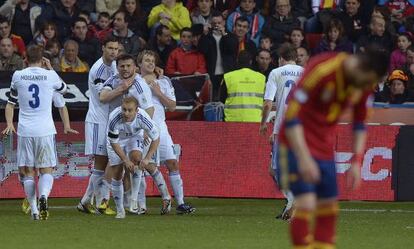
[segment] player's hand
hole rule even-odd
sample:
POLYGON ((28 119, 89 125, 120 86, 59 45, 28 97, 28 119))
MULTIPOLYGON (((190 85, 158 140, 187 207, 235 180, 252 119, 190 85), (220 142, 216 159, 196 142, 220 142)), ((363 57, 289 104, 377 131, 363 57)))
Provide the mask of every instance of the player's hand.
POLYGON ((42 66, 47 69, 50 70, 54 69, 53 68, 51 65, 51 64, 50 60, 45 57, 42 57, 42 66))
POLYGON ((11 135, 12 133, 16 133, 16 131, 13 124, 9 125, 7 125, 7 126, 2 132, 3 135, 11 135))
POLYGON ((79 132, 78 131, 73 129, 69 127, 65 127, 67 128, 64 128, 64 134, 70 134, 68 133, 75 134, 79 134, 79 132))
POLYGON ((125 161, 124 160, 124 164, 125 168, 126 168, 130 171, 133 172, 135 167, 134 163, 129 160, 125 161))
POLYGON ((129 77, 131 78, 124 79, 118 87, 121 87, 119 88, 123 91, 127 91, 133 83, 135 79, 135 77, 129 77))
POLYGON ((150 160, 145 158, 146 159, 141 160, 139 166, 137 166, 141 169, 144 169, 148 167, 149 163, 150 160))
POLYGON ((265 123, 266 124, 261 124, 259 130, 260 135, 265 136, 267 133, 267 124, 265 123))
POLYGON ((305 182, 315 184, 319 182, 320 180, 320 171, 315 160, 310 157, 308 157, 298 161, 299 165, 299 172, 302 178, 305 182))
POLYGON ((156 66, 154 70, 154 72, 157 76, 158 78, 164 75, 164 70, 161 68, 157 66, 156 66))
POLYGON ((148 82, 148 84, 151 89, 151 91, 155 94, 153 95, 160 96, 158 95, 162 94, 159 84, 154 80, 152 80, 148 82))
POLYGON ((347 187, 350 189, 354 190, 358 189, 361 183, 360 168, 360 166, 355 164, 352 164, 350 168, 346 171, 346 175, 347 187))

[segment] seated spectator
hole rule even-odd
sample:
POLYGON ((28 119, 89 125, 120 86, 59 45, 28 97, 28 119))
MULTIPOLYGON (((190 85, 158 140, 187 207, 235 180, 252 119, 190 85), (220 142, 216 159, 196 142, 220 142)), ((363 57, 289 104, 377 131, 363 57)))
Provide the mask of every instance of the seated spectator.
POLYGON ((78 56, 78 51, 79 47, 76 41, 72 40, 67 40, 64 44, 63 56, 61 57, 60 62, 60 71, 65 72, 77 72, 81 73, 88 72, 89 68, 88 64, 80 60, 78 56))
MULTIPOLYGON (((368 22, 368 27, 372 18, 375 17, 383 18, 385 21, 385 32, 389 33, 392 37, 393 36, 396 34, 396 30, 394 26, 391 21, 391 14, 388 8, 384 6, 375 6, 373 9, 371 16, 371 17, 368 22)), ((369 29, 369 27, 366 28, 369 29)), ((363 31, 366 32, 366 30, 363 31)))
POLYGON ((300 48, 297 48, 297 55, 298 53, 297 61, 297 65, 299 65, 303 67, 305 67, 310 58, 310 54, 307 48, 302 47, 298 47, 300 48))
POLYGON ((407 89, 408 89, 412 92, 414 92, 414 45, 412 45, 408 47, 406 51, 406 61, 405 65, 401 68, 406 75, 408 76, 407 89))
POLYGON ((197 8, 194 9, 191 13, 191 17, 193 25, 196 24, 202 24, 204 28, 204 33, 206 34, 208 33, 210 28, 211 28, 210 24, 212 11, 213 0, 197 0, 197 8))
POLYGON ((192 32, 190 28, 183 28, 180 35, 180 45, 170 53, 165 70, 166 75, 190 75, 194 74, 196 75, 203 74, 207 72, 206 67, 204 56, 193 47, 192 40, 192 32))
POLYGON ((272 62, 271 52, 269 50, 263 49, 259 49, 256 56, 254 65, 253 66, 253 70, 257 72, 259 72, 266 76, 266 82, 271 71, 275 68, 272 62))
POLYGON ((96 12, 99 13, 106 12, 111 16, 119 9, 122 0, 97 0, 96 3, 95 8, 96 6, 96 12))
POLYGON ((5 17, 1 16, 0 17, 0 38, 10 38, 12 41, 14 49, 14 52, 16 52, 23 58, 25 58, 26 53, 26 49, 25 44, 23 40, 20 36, 15 35, 11 33, 11 26, 9 21, 5 17))
POLYGON ((361 4, 361 0, 345 0, 345 8, 339 12, 336 16, 342 23, 344 27, 345 33, 349 39, 351 41, 355 43, 366 29, 366 23, 364 23, 364 13, 360 11, 361 4))
POLYGON ((55 71, 60 71, 60 56, 61 46, 58 40, 56 39, 49 39, 46 43, 44 53, 45 53, 45 57, 49 59, 52 66, 55 71))
POLYGON ((258 47, 260 38, 265 21, 264 17, 255 9, 256 4, 255 0, 241 0, 239 5, 234 12, 229 15, 226 22, 226 26, 228 31, 233 32, 235 29, 236 24, 236 20, 241 16, 245 17, 250 25, 248 28, 247 38, 253 41, 258 47))
POLYGON ((270 17, 267 21, 263 29, 263 34, 267 36, 271 37, 275 50, 283 43, 288 40, 290 32, 294 28, 300 27, 300 23, 298 19, 293 16, 291 12, 291 6, 289 0, 276 0, 275 9, 275 14, 270 17))
POLYGON ((171 52, 175 49, 176 45, 176 41, 172 39, 171 32, 169 28, 164 25, 160 25, 156 28, 155 33, 155 37, 151 39, 147 45, 147 48, 153 51, 157 52, 158 56, 159 54, 160 61, 158 64, 161 68, 165 68, 169 56, 171 52))
POLYGON ((32 40, 34 35, 36 31, 36 25, 35 27, 37 17, 41 14, 42 8, 28 0, 18 0, 20 1, 12 0, 7 0, 0 8, 0 15, 4 16, 11 21, 12 25, 11 33, 21 36, 26 46, 32 40))
POLYGON ((412 0, 379 0, 378 3, 380 6, 384 5, 390 10, 391 14, 391 20, 397 30, 405 21, 406 17, 410 16, 410 15, 414 14, 414 1, 412 0))
POLYGON ((191 27, 191 22, 189 12, 183 5, 182 3, 175 0, 162 0, 162 3, 154 7, 151 11, 149 15, 147 24, 149 28, 154 29, 155 25, 161 24, 166 25, 171 30, 172 36, 175 40, 179 40, 181 28, 182 29, 186 27, 191 27))
POLYGON ((102 50, 99 41, 95 38, 87 39, 87 32, 88 32, 86 19, 81 18, 77 18, 72 25, 72 34, 71 39, 77 42, 78 46, 78 55, 81 60, 87 63, 90 68, 101 55, 102 50))
POLYGON ((335 52, 342 52, 353 53, 353 45, 347 38, 344 32, 343 24, 337 19, 332 19, 324 35, 324 37, 321 41, 319 45, 315 48, 314 53, 315 54, 334 51, 335 52))
POLYGON ((246 51, 250 53, 253 57, 256 53, 256 48, 255 44, 252 40, 248 39, 249 22, 247 18, 243 16, 239 16, 241 17, 238 17, 235 23, 235 27, 233 33, 237 36, 239 44, 239 53, 242 51, 246 51))
MULTIPOLYGON (((213 3, 212 9, 213 9, 220 12, 223 16, 226 19, 230 13, 231 13, 235 10, 239 3, 239 0, 214 0, 213 3)), ((197 4, 198 0, 187 0, 187 5, 186 5, 189 10, 189 11, 193 11, 197 6, 197 4)))
POLYGON ((95 25, 96 33, 96 35, 98 39, 101 43, 105 40, 106 37, 112 33, 111 21, 110 16, 108 12, 102 12, 98 14, 98 19, 95 25))
POLYGON ((97 31, 95 25, 91 24, 90 15, 88 12, 84 11, 80 11, 79 16, 77 17, 82 18, 86 21, 87 25, 87 30, 86 39, 97 39, 97 31))
POLYGON ((116 38, 124 47, 126 53, 130 54, 135 57, 137 56, 139 52, 143 49, 143 45, 140 40, 138 36, 132 31, 129 28, 130 19, 126 12, 119 9, 114 15, 113 26, 112 36, 116 38))
POLYGON ((149 39, 148 33, 149 35, 149 31, 147 25, 147 17, 144 11, 142 11, 140 4, 138 0, 123 0, 121 4, 119 9, 123 11, 128 14, 129 18, 132 21, 128 24, 128 28, 131 30, 138 36, 145 40, 149 39))
POLYGON ((360 38, 357 44, 357 50, 362 51, 364 51, 366 46, 368 45, 372 45, 384 48, 390 54, 393 47, 393 42, 390 34, 385 31, 385 21, 383 18, 377 17, 373 17, 369 26, 370 31, 366 34, 363 34, 360 38))
POLYGON ((407 51, 408 47, 412 45, 411 35, 407 33, 403 33, 398 35, 397 43, 397 47, 391 54, 390 63, 390 67, 389 71, 391 72, 402 67, 406 64, 406 59, 407 51))
POLYGON ((44 47, 46 45, 47 41, 53 39, 57 39, 57 29, 56 25, 52 22, 47 22, 43 24, 41 30, 40 28, 39 32, 34 38, 32 42, 34 44, 39 45, 44 47))
POLYGON ((14 51, 12 40, 9 38, 2 38, 0 41, 0 70, 3 71, 12 71, 19 70, 23 69, 24 65, 22 58, 17 54, 14 51))
POLYGON ((299 28, 293 28, 290 33, 289 37, 289 41, 295 48, 302 47, 306 47, 305 37, 305 33, 304 33, 303 29, 299 28))
POLYGON ((407 83, 408 79, 407 75, 405 75, 403 71, 399 70, 394 70, 388 78, 388 86, 384 87, 383 91, 376 94, 375 98, 375 102, 383 102, 391 104, 402 104, 406 102, 414 102, 414 96, 411 91, 407 89, 407 83))

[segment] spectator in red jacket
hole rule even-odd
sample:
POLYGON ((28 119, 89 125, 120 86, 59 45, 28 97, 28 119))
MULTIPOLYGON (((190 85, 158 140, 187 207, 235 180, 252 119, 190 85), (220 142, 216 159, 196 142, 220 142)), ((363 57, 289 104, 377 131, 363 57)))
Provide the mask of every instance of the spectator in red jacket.
POLYGON ((169 56, 165 70, 167 75, 189 75, 196 74, 194 75, 202 74, 207 72, 205 59, 203 55, 193 47, 192 42, 192 30, 189 28, 183 28, 180 33, 180 46, 173 50, 169 56))
POLYGON ((97 37, 101 43, 102 43, 105 38, 112 33, 111 22, 110 14, 107 12, 102 12, 98 14, 98 19, 95 25, 97 26, 95 28, 97 33, 97 37))
POLYGON ((14 51, 24 58, 25 58, 26 53, 26 49, 25 44, 22 38, 19 36, 12 34, 11 33, 11 25, 8 19, 2 16, 0 16, 0 38, 10 38, 12 41, 14 49, 14 51))

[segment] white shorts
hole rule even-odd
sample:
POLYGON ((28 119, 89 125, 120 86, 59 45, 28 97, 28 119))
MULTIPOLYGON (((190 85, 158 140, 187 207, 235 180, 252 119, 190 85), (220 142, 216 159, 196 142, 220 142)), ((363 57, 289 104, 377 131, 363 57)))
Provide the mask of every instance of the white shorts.
MULTIPOLYGON (((144 145, 141 138, 137 136, 136 136, 129 138, 130 139, 120 141, 119 144, 126 155, 129 156, 130 151, 139 151, 142 153, 144 149, 144 145)), ((109 141, 107 141, 107 147, 109 163, 110 166, 115 166, 120 164, 123 163, 123 162, 113 149, 109 141)))
POLYGON ((106 156, 108 155, 107 150, 107 124, 97 123, 85 122, 85 154, 88 155, 99 155, 106 156))
POLYGON ((24 137, 18 136, 17 147, 17 165, 20 167, 26 166, 40 168, 55 167, 57 163, 57 156, 55 140, 55 134, 47 136, 41 137, 24 137))
POLYGON ((177 160, 177 158, 176 154, 174 150, 174 144, 170 135, 168 131, 162 130, 161 129, 160 137, 159 154, 159 158, 160 162, 164 162, 167 160, 177 160))

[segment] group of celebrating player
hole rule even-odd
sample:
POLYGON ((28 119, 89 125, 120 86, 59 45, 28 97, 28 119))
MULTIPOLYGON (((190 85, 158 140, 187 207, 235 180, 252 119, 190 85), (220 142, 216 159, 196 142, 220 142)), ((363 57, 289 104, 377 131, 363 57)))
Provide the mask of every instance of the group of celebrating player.
MULTIPOLYGON (((178 157, 165 121, 165 109, 174 110, 176 105, 174 90, 169 78, 157 73, 156 63, 157 55, 152 51, 144 50, 135 58, 127 54, 118 55, 119 42, 115 39, 109 38, 102 45, 103 55, 92 67, 89 73, 88 83, 90 94, 88 111, 85 123, 85 155, 94 155, 94 166, 84 195, 77 206, 78 211, 95 214, 116 214, 116 218, 125 218, 125 210, 133 214, 146 214, 145 191, 145 173, 150 174, 162 197, 161 215, 170 213, 172 201, 164 178, 157 167, 163 162, 168 168, 170 181, 177 204, 177 214, 193 213, 195 208, 184 202, 183 182, 179 172, 178 157), (116 213, 108 205, 110 189, 116 206, 116 213)), ((13 124, 13 107, 19 102, 18 139, 17 154, 20 180, 25 191, 28 207, 34 220, 47 219, 49 215, 47 200, 53 184, 52 170, 56 165, 55 135, 56 131, 52 116, 52 99, 63 101, 62 93, 66 92, 66 85, 52 69, 49 62, 43 56, 43 49, 33 45, 28 48, 28 68, 13 73, 10 98, 6 107, 6 115, 7 127, 2 134, 8 134, 15 131, 13 124), (36 167, 39 171, 38 191, 39 195, 39 205, 37 205, 36 189, 34 179, 36 167)), ((65 124, 69 124, 67 115, 63 115, 65 124)), ((65 131, 76 132, 67 125, 65 131)))

